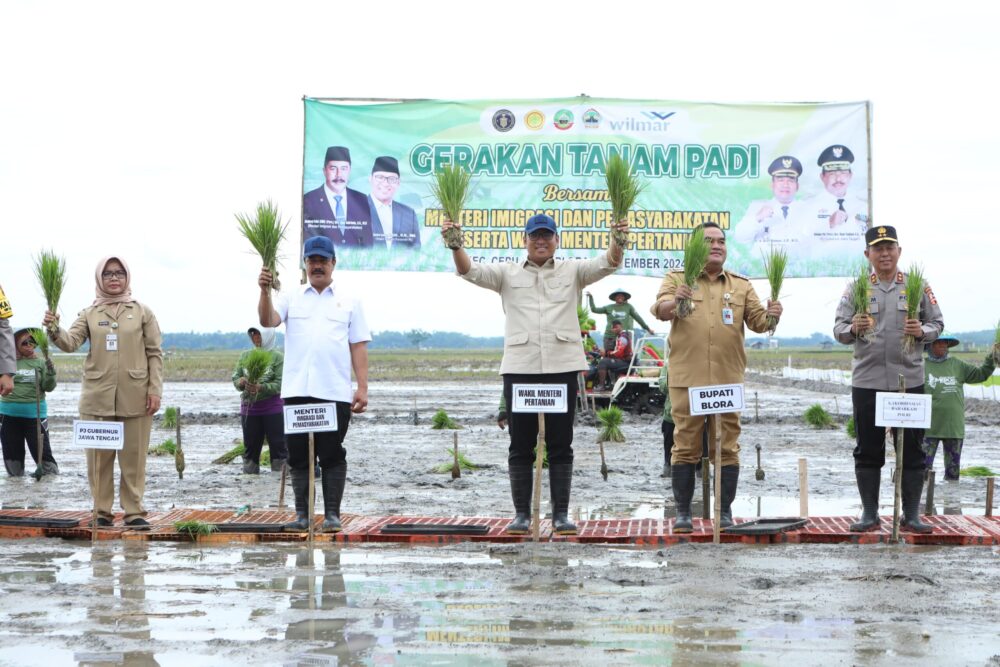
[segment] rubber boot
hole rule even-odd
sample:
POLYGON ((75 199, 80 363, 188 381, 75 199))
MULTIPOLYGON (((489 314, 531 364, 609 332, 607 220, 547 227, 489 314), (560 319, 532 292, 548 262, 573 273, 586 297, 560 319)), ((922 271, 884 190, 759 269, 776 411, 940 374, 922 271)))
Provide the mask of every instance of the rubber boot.
POLYGON ((308 474, 308 470, 300 470, 290 469, 290 484, 293 490, 295 502, 296 519, 289 523, 283 525, 283 530, 289 532, 300 532, 308 530, 310 518, 308 515, 308 493, 309 489, 308 474))
POLYGON ((340 508, 346 482, 346 464, 342 464, 323 470, 322 475, 322 484, 324 507, 324 520, 321 528, 321 532, 340 532, 342 528, 340 517, 340 508))
POLYGON ((664 447, 664 460, 663 467, 661 475, 662 478, 670 478, 672 474, 671 467, 671 447, 665 444, 664 447))
POLYGON ((282 468, 286 463, 287 459, 282 458, 278 459, 271 459, 270 466, 272 472, 280 472, 282 468))
POLYGON ((691 501, 694 493, 695 483, 695 464, 679 463, 672 466, 672 489, 676 507, 676 516, 673 528, 673 533, 691 533, 693 529, 691 510, 691 501))
POLYGON ((720 528, 725 528, 730 527, 734 524, 731 506, 735 498, 738 485, 740 466, 723 466, 721 470, 722 498, 721 496, 720 528))
POLYGON ((849 530, 853 532, 864 532, 876 528, 880 525, 880 519, 878 513, 881 469, 875 468, 855 468, 858 489, 862 503, 862 515, 859 521, 850 525, 849 530))
POLYGON ((560 535, 573 535, 578 533, 578 527, 570 521, 568 515, 568 510, 571 492, 573 464, 549 464, 550 497, 552 506, 552 521, 554 533, 560 535))
POLYGON ((920 504, 925 475, 924 470, 914 470, 904 469, 902 480, 902 500, 903 518, 899 525, 911 532, 927 534, 934 530, 931 526, 922 522, 920 516, 920 504))
POLYGON ((11 476, 19 477, 24 475, 24 462, 12 459, 4 459, 4 463, 8 474, 11 476))
POLYGON ((243 463, 242 470, 244 474, 259 474, 259 462, 254 461, 247 457, 243 457, 243 463))
POLYGON ((512 499, 516 515, 506 529, 507 533, 520 535, 529 533, 531 523, 531 502, 533 486, 533 467, 529 465, 509 465, 509 476, 512 499))
POLYGON ((54 461, 44 460, 41 467, 43 475, 55 475, 59 474, 59 469, 57 463, 54 461))

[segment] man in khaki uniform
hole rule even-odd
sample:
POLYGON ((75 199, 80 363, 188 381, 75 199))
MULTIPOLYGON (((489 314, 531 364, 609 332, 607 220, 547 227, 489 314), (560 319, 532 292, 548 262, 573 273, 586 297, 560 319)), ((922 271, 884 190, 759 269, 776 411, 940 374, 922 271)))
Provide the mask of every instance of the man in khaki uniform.
MULTIPOLYGON (((623 251, 612 238, 607 253, 591 259, 567 261, 553 259, 560 242, 555 221, 545 213, 528 218, 524 232, 524 243, 528 257, 520 263, 490 264, 474 263, 462 247, 453 250, 453 259, 458 274, 471 283, 499 293, 506 314, 504 352, 500 371, 504 380, 503 394, 506 406, 513 408, 512 387, 515 383, 560 385, 566 389, 567 413, 550 413, 545 416, 545 438, 548 454, 553 530, 559 534, 576 534, 577 528, 568 518, 573 458, 572 439, 578 372, 587 369, 577 313, 583 287, 613 273, 622 265, 623 251)), ((512 497, 516 515, 506 531, 515 534, 527 533, 531 519, 532 467, 538 424, 536 414, 509 412, 510 445, 508 460, 512 497)), ((442 233, 459 225, 447 220, 442 222, 442 233)), ((629 225, 623 219, 613 227, 627 233, 629 225)))
MULTIPOLYGON (((674 531, 680 533, 692 531, 690 506, 695 484, 695 466, 701 460, 704 417, 690 415, 688 387, 743 383, 745 370, 744 325, 757 333, 766 332, 768 314, 780 319, 782 311, 780 302, 769 302, 766 309, 761 303, 748 278, 723 269, 726 256, 726 236, 716 223, 707 223, 703 226, 706 241, 711 245, 708 261, 693 290, 684 284, 683 270, 669 272, 664 278, 650 313, 661 320, 672 322, 669 338, 669 395, 675 427, 672 454, 672 487, 677 509, 674 531), (677 299, 690 298, 695 306, 693 312, 683 319, 676 316, 677 299)), ((732 525, 731 504, 735 497, 739 474, 739 444, 740 425, 738 412, 716 415, 722 437, 722 509, 719 522, 723 527, 732 525)))
MULTIPOLYGON (((143 503, 146 458, 153 414, 159 409, 162 392, 162 368, 161 333, 155 316, 148 306, 133 300, 129 286, 130 272, 122 259, 111 257, 100 261, 96 271, 97 297, 92 305, 82 310, 68 331, 60 328, 50 335, 53 343, 65 352, 73 352, 89 339, 91 344, 85 361, 79 409, 81 419, 95 421, 119 421, 124 423, 124 445, 121 451, 87 449, 88 475, 100 526, 112 526, 114 495, 114 461, 117 456, 121 470, 120 501, 126 526, 141 529, 149 528, 143 503)), ((42 322, 46 327, 58 321, 54 313, 47 311, 42 322)))

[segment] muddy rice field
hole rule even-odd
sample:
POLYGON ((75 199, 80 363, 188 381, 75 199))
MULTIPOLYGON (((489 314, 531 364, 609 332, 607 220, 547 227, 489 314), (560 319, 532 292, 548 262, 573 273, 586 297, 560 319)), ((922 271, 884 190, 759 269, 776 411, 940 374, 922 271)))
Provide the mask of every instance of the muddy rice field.
MULTIPOLYGON (((0 539, 0 665, 164 665, 544 665, 943 664, 1000 666, 1000 549, 988 547, 688 544, 659 549, 573 544, 464 544, 436 547, 371 544, 351 545, 287 543, 215 545, 0 539)), ((352 420, 347 438, 349 469, 343 511, 349 515, 512 516, 506 474, 507 435, 494 422, 501 384, 497 382, 372 383, 369 412, 352 420), (431 430, 429 417, 441 407, 460 424, 459 449, 480 468, 456 480, 433 469, 448 462, 453 432, 431 430)), ((860 510, 853 478, 852 441, 842 429, 850 410, 849 387, 753 374, 745 385, 750 407, 743 415, 742 472, 734 514, 741 517, 798 515, 798 458, 808 459, 811 515, 854 515, 860 510), (813 403, 821 403, 838 421, 834 428, 816 430, 804 424, 801 415, 813 403), (757 444, 761 445, 765 480, 755 480, 757 444)), ((240 438, 237 394, 228 383, 167 383, 163 404, 181 407, 187 470, 179 481, 172 456, 148 458, 146 508, 195 507, 236 510, 277 506, 279 473, 241 474, 240 460, 225 466, 210 463, 240 438)), ((579 417, 571 514, 577 518, 670 517, 674 509, 668 481, 660 477, 663 458, 659 415, 625 416, 626 443, 605 445, 610 478, 602 480, 593 417, 579 417)), ((79 387, 67 382, 49 396, 53 445, 62 474, 42 479, 0 477, 0 500, 5 508, 89 509, 83 452, 68 447, 79 387)), ((1000 468, 1000 403, 970 400, 963 464, 1000 468)), ((984 514, 985 481, 973 478, 945 484, 939 453, 935 513, 984 514)), ((892 514, 888 463, 883 473, 882 514, 892 514)), ((155 423, 152 445, 173 436, 155 423)))

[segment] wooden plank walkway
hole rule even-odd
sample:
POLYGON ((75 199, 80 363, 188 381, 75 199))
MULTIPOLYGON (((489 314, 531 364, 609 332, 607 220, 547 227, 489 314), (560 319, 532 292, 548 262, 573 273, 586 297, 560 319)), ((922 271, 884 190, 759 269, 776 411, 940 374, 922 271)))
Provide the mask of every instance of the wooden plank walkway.
MULTIPOLYGON (((344 530, 337 534, 316 532, 315 540, 340 543, 381 542, 421 544, 444 544, 466 542, 508 543, 530 541, 530 536, 507 535, 504 530, 511 519, 480 517, 420 517, 406 516, 372 517, 346 514, 342 517, 344 530), (381 532, 382 526, 398 523, 436 525, 472 525, 489 527, 485 534, 390 534, 381 532)), ((223 510, 173 509, 166 512, 150 512, 147 519, 152 526, 150 530, 138 531, 121 525, 122 515, 115 516, 115 527, 98 529, 99 540, 192 541, 191 537, 176 530, 174 522, 194 520, 217 524, 272 524, 274 532, 241 532, 231 529, 196 538, 201 543, 225 544, 307 540, 307 534, 281 532, 280 525, 294 519, 294 511, 270 509, 248 511, 241 514, 223 510)), ((692 534, 675 534, 670 519, 608 519, 579 521, 579 535, 553 535, 550 521, 542 520, 540 528, 542 541, 633 545, 655 547, 694 542, 712 542, 712 522, 696 517, 692 534)), ((891 535, 891 517, 882 516, 881 529, 864 533, 851 533, 848 528, 854 517, 813 517, 801 528, 773 535, 749 536, 721 534, 723 543, 772 544, 844 543, 864 544, 889 543, 891 535)), ((901 529, 900 536, 906 543, 926 545, 985 546, 1000 545, 1000 517, 949 515, 936 515, 923 518, 935 528, 931 534, 914 534, 901 529)), ((78 525, 71 527, 0 526, 0 539, 55 537, 74 539, 91 539, 90 512, 79 510, 25 510, 0 509, 0 517, 76 520, 78 525)), ((317 532, 323 516, 316 515, 317 532)))

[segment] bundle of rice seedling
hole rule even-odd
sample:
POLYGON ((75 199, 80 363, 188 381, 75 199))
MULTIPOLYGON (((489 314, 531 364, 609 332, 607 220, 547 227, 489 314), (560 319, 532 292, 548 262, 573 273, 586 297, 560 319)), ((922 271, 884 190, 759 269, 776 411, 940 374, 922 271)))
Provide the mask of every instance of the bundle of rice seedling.
MULTIPOLYGON (((456 224, 460 224, 460 217, 470 190, 471 173, 459 165, 444 165, 435 172, 435 178, 431 185, 431 192, 438 201, 447 218, 456 224)), ((452 228, 444 233, 444 244, 450 249, 462 248, 464 244, 461 230, 452 228)))
POLYGON ((210 535, 218 530, 217 526, 211 523, 203 522, 199 520, 186 520, 173 523, 175 530, 179 533, 186 534, 192 538, 210 535))
POLYGON ((847 421, 845 425, 845 431, 852 439, 857 437, 855 421, 853 415, 847 421))
POLYGON ((261 348, 255 348, 247 353, 244 359, 243 367, 247 384, 259 384, 264 376, 268 371, 273 363, 274 357, 273 353, 269 350, 261 348))
POLYGON ((1000 321, 998 321, 995 330, 994 338, 994 342, 992 348, 992 353, 993 359, 995 364, 1000 365, 1000 321))
POLYGON ((438 430, 449 429, 459 429, 462 427, 450 418, 444 409, 439 409, 432 417, 432 429, 438 430))
POLYGON ((235 214, 240 231, 250 242, 261 258, 263 265, 269 269, 274 278, 271 286, 276 290, 280 290, 277 268, 280 244, 284 240, 289 221, 282 225, 278 207, 269 200, 258 204, 255 215, 245 214, 235 214))
POLYGON ((32 338, 42 355, 44 359, 49 360, 50 356, 50 352, 49 341, 45 331, 40 328, 32 328, 30 331, 32 338))
MULTIPOLYGON (((48 310, 53 314, 57 314, 58 305, 66 284, 66 271, 65 260, 51 251, 41 251, 35 260, 34 271, 41 287, 48 310)), ((48 328, 50 332, 56 331, 58 326, 54 321, 48 328)))
MULTIPOLYGON (((867 265, 861 265, 855 277, 849 285, 849 292, 851 304, 855 315, 862 315, 869 316, 871 292, 871 279, 867 265)), ((874 328, 870 327, 858 333, 857 338, 863 342, 868 343, 873 342, 875 335, 874 328)))
POLYGON ((162 420, 162 428, 176 428, 179 414, 179 409, 173 405, 165 408, 162 420))
POLYGON ((620 428, 623 420, 623 413, 621 409, 614 405, 610 405, 609 407, 598 411, 597 416, 601 426, 598 436, 598 441, 624 442, 625 438, 620 428))
MULTIPOLYGON (((770 286, 770 300, 774 302, 779 300, 781 290, 788 263, 788 253, 783 247, 774 248, 773 244, 763 256, 764 269, 770 286)), ((768 332, 773 335, 776 329, 777 319, 768 314, 767 320, 768 332)))
MULTIPOLYGON (((704 236, 704 227, 697 227, 689 237, 684 250, 684 284, 693 289, 698 278, 705 268, 710 251, 710 247, 704 236)), ((677 305, 676 316, 682 318, 691 314, 695 308, 691 299, 679 299, 677 305)))
MULTIPOLYGON (((908 320, 917 318, 920 304, 924 288, 924 279, 921 266, 912 263, 906 276, 904 285, 906 298, 907 316, 908 320)), ((916 340, 914 336, 907 334, 903 336, 902 345, 903 352, 908 354, 914 352, 916 340)))
MULTIPOLYGON (((637 198, 648 184, 641 181, 635 174, 631 173, 629 166, 619 154, 613 154, 608 161, 605 173, 608 196, 612 206, 612 223, 615 224, 620 220, 627 217, 637 198)), ((629 245, 628 233, 613 228, 611 234, 616 244, 623 249, 627 249, 629 245)))
POLYGON ((154 447, 149 447, 147 454, 153 456, 165 456, 167 455, 174 456, 177 450, 175 440, 168 438, 162 443, 154 447))
POLYGON ((827 428, 833 424, 833 420, 830 414, 825 410, 821 404, 817 403, 810 406, 805 412, 803 416, 806 423, 813 427, 818 429, 823 428, 827 428))
MULTIPOLYGON (((212 461, 211 463, 215 465, 223 465, 231 463, 235 460, 243 457, 245 453, 245 447, 241 439, 236 439, 233 441, 237 444, 234 447, 212 461)), ((271 461, 269 444, 268 447, 261 452, 260 459, 260 465, 264 467, 269 467, 271 461)), ((265 439, 265 444, 268 442, 265 439)))
MULTIPOLYGON (((481 466, 472 462, 459 450, 457 457, 459 467, 463 470, 469 471, 478 470, 481 466)), ((447 473, 452 471, 454 463, 448 462, 436 466, 433 470, 434 473, 447 473)), ((449 459, 453 459, 455 455, 453 447, 445 450, 448 454, 449 459)))
POLYGON ((960 476, 973 477, 993 477, 998 476, 992 470, 985 466, 971 466, 960 469, 960 476))

